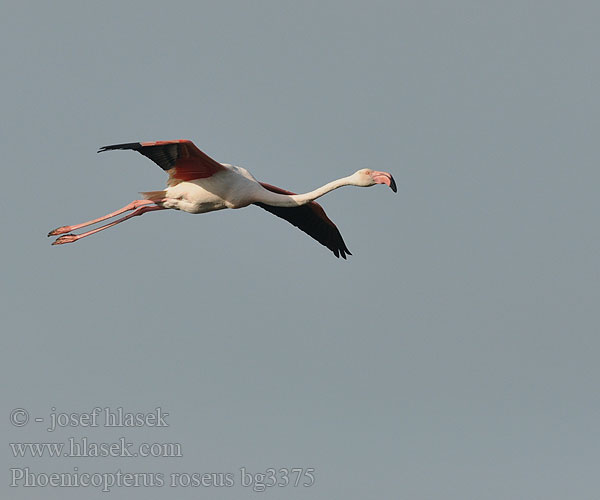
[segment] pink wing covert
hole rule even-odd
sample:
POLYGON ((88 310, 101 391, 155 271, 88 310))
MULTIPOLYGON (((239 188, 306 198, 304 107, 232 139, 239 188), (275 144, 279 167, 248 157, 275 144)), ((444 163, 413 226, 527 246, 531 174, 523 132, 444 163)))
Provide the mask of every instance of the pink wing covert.
POLYGON ((195 146, 191 140, 175 140, 173 141, 166 141, 127 143, 101 147, 98 152, 113 150, 134 150, 150 159, 168 173, 170 178, 179 181, 187 181, 209 177, 226 168, 222 165, 208 156, 195 146))

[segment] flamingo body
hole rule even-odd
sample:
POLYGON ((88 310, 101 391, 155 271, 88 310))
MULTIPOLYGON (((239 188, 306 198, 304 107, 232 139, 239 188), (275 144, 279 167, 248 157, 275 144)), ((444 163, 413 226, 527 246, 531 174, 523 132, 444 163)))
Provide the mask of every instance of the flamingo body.
POLYGON ((313 191, 299 195, 259 181, 244 168, 217 162, 201 151, 189 140, 118 144, 102 147, 99 152, 111 150, 135 150, 152 160, 169 174, 166 190, 143 192, 145 199, 132 202, 121 209, 94 220, 72 226, 63 226, 50 232, 48 236, 61 235, 52 245, 69 243, 108 228, 132 217, 156 210, 173 209, 196 214, 225 209, 238 209, 254 204, 291 223, 331 250, 336 257, 351 255, 338 229, 314 200, 339 187, 350 185, 366 187, 378 184, 386 184, 396 193, 396 184, 391 174, 363 168, 350 176, 330 182, 313 191), (106 220, 132 210, 129 215, 90 231, 77 235, 65 233, 106 220))
POLYGON ((246 207, 256 201, 260 196, 260 191, 266 191, 260 184, 246 169, 226 164, 221 164, 224 168, 209 177, 179 182, 169 185, 163 194, 166 199, 162 204, 165 208, 170 208, 191 213, 203 213, 227 208, 234 209, 246 207))

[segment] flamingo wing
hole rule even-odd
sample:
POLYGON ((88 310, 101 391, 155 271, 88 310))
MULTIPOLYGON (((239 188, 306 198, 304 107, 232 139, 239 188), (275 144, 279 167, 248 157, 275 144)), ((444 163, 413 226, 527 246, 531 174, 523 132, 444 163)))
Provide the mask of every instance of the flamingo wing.
POLYGON ((180 181, 186 181, 209 177, 222 170, 227 170, 224 166, 211 158, 200 150, 190 140, 177 140, 173 141, 142 142, 126 143, 101 147, 98 152, 102 152, 110 150, 135 150, 154 162, 169 174, 171 180, 180 181))
MULTIPOLYGON (((291 223, 333 252, 336 257, 341 257, 346 259, 346 255, 352 255, 346 246, 341 234, 335 224, 329 219, 324 210, 319 204, 313 201, 307 204, 296 207, 277 207, 258 202, 254 204, 277 216, 291 223)), ((275 193, 291 195, 296 194, 265 183, 260 183, 264 188, 275 193)))

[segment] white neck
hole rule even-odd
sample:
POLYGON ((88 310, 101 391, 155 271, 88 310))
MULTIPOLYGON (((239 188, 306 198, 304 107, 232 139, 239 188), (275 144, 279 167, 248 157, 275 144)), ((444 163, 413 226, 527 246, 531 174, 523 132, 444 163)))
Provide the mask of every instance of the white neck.
POLYGON ((265 189, 260 191, 257 201, 273 206, 284 207, 294 207, 303 205, 308 203, 340 187, 351 185, 355 185, 353 179, 349 176, 332 181, 312 191, 302 194, 290 195, 274 193, 265 189))

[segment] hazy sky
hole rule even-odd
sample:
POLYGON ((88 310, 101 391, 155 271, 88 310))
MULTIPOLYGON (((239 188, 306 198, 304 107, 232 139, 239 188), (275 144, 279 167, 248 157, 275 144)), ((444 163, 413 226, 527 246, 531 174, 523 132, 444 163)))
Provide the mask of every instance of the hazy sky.
POLYGON ((600 454, 599 337, 598 133, 600 125, 597 2, 476 2, 450 2, 263 2, 10 2, 3 5, 0 32, 2 63, 1 131, 3 158, 2 378, 3 496, 18 499, 130 499, 199 498, 406 499, 597 499, 600 454), (167 176, 149 160, 132 152, 95 153, 104 144, 186 138, 219 161, 245 166, 259 179, 301 193, 365 167, 393 172, 399 193, 383 187, 338 189, 321 200, 354 255, 344 262, 287 223, 255 207, 196 216, 170 211, 151 213, 71 245, 51 248, 47 231, 112 212, 147 190, 161 189, 167 176), (180 457, 17 457, 9 443, 81 443, 84 436, 90 443, 174 443, 180 445, 180 457), (103 494, 100 487, 8 486, 27 470, 42 482, 53 473, 88 474, 115 479, 118 471, 164 477, 163 487, 115 487, 103 494), (85 421, 49 432, 53 414, 91 414, 95 407, 145 414, 169 413, 164 427, 84 427, 85 421), (313 486, 275 486, 259 494, 244 484, 242 469, 256 480, 271 467, 283 485, 284 468, 314 475, 313 486), (231 477, 232 485, 222 487, 181 484, 207 473, 231 477), (26 409, 30 419, 23 427, 10 423, 11 410, 26 409))

